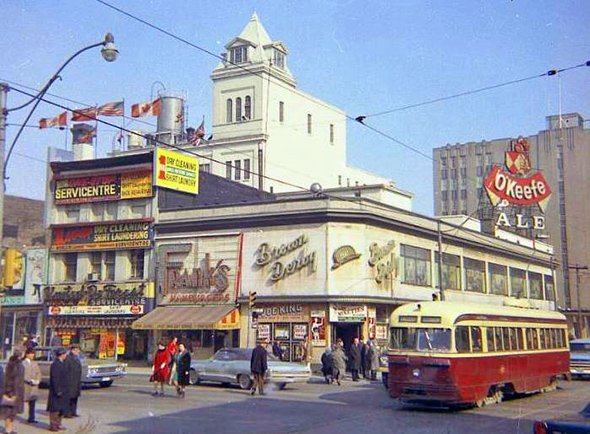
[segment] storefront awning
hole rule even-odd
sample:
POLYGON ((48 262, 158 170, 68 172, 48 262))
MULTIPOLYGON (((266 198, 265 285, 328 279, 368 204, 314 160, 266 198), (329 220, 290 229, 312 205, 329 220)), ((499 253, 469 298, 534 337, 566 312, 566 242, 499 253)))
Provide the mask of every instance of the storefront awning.
POLYGON ((142 330, 219 330, 240 329, 239 311, 232 305, 220 305, 218 306, 162 306, 158 307, 133 323, 132 328, 142 330))

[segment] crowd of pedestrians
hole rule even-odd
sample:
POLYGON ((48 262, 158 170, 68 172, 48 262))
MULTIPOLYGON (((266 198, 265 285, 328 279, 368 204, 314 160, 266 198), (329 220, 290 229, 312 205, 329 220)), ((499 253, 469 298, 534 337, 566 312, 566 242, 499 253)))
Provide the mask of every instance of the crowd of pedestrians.
POLYGON ((190 376, 191 356, 186 343, 177 341, 179 340, 174 336, 167 345, 163 342, 158 342, 158 348, 153 357, 152 372, 150 380, 154 385, 154 391, 151 395, 156 397, 164 395, 165 385, 168 384, 174 387, 178 396, 185 399, 186 388, 190 383, 190 376))
MULTIPOLYGON (((36 414, 36 402, 38 398, 38 389, 41 382, 41 371, 35 359, 35 341, 26 340, 21 347, 15 349, 4 370, 0 366, 0 419, 4 420, 5 434, 14 434, 14 418, 25 411, 25 403, 28 403, 28 423, 33 424, 37 423, 36 414)), ((81 393, 81 378, 82 370, 79 358, 80 350, 79 346, 73 345, 69 353, 61 347, 55 351, 55 356, 50 368, 49 381, 49 393, 47 407, 49 414, 49 431, 56 432, 65 429, 61 424, 63 417, 69 418, 78 417, 77 410, 77 403, 81 393)))
POLYGON ((358 382, 361 377, 373 381, 377 380, 377 374, 379 367, 379 351, 375 344, 370 340, 365 343, 355 337, 348 351, 345 350, 343 342, 340 338, 331 347, 327 347, 321 357, 322 368, 321 369, 326 383, 331 383, 335 382, 340 385, 346 371, 347 365, 351 373, 352 381, 358 382))

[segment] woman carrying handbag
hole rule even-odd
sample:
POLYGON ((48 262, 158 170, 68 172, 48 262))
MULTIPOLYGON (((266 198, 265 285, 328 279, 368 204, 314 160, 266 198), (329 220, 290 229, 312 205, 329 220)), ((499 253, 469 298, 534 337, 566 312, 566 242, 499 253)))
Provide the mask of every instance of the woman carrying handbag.
POLYGON ((15 434, 14 427, 14 417, 24 411, 24 373, 25 369, 21 361, 21 353, 16 351, 10 358, 6 366, 4 376, 4 389, 2 395, 2 399, 0 402, 0 419, 5 420, 5 434, 15 434))

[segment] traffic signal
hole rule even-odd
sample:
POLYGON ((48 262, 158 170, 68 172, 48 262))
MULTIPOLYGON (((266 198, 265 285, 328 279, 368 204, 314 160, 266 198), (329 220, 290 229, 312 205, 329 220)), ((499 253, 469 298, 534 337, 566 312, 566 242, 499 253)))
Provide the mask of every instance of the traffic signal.
POLYGON ((18 250, 11 248, 5 250, 4 255, 3 282, 3 287, 11 287, 17 284, 21 281, 24 268, 24 257, 18 250))
POLYGON ((254 308, 256 300, 257 292, 253 291, 250 291, 249 294, 249 306, 250 310, 254 308))

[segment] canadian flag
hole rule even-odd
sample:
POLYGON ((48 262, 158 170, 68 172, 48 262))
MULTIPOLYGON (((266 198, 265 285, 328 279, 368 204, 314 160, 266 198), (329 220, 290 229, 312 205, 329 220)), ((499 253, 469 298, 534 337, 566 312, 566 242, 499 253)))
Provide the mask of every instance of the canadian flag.
POLYGON ((64 112, 57 116, 53 118, 41 118, 39 121, 39 128, 41 129, 53 127, 63 127, 67 125, 67 111, 64 112))
POLYGON ((161 111, 161 99, 157 99, 156 101, 140 103, 132 105, 132 117, 136 118, 146 116, 156 116, 160 115, 161 111))

